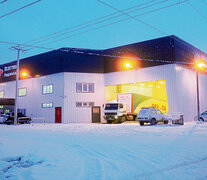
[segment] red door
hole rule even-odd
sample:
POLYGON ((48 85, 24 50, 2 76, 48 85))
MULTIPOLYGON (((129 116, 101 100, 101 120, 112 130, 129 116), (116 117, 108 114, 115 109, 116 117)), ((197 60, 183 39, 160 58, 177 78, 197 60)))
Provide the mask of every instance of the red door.
POLYGON ((61 123, 61 107, 55 107, 55 123, 61 123))

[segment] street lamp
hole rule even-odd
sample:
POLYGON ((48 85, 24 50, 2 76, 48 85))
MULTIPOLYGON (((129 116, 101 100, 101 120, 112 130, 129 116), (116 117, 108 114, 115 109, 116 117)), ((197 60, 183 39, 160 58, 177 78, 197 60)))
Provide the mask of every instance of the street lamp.
POLYGON ((23 76, 27 76, 27 77, 31 78, 33 77, 29 75, 25 72, 22 73, 23 76))
POLYGON ((127 63, 126 61, 125 66, 127 69, 130 68, 135 69, 128 61, 127 63))
POLYGON ((200 119, 200 102, 199 98, 200 100, 199 95, 200 97, 199 90, 199 75, 198 71, 200 70, 201 71, 205 69, 206 67, 206 63, 203 61, 201 60, 197 62, 195 67, 196 71, 196 86, 197 90, 196 88, 197 94, 197 112, 198 122, 200 119))

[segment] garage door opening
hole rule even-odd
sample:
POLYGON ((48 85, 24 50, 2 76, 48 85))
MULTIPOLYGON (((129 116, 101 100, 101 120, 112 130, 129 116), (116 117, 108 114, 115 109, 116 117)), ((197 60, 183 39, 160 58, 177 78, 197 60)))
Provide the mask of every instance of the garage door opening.
POLYGON ((168 101, 167 97, 166 84, 165 80, 158 80, 156 81, 151 81, 134 83, 106 86, 106 101, 111 101, 119 99, 117 98, 119 93, 132 93, 134 97, 133 100, 133 111, 134 113, 138 113, 141 108, 144 107, 154 107, 161 110, 164 114, 168 112, 168 101))

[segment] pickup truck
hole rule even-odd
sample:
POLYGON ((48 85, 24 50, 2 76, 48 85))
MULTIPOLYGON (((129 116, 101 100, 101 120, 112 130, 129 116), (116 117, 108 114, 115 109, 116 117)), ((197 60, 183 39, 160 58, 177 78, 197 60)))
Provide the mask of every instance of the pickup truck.
POLYGON ((159 122, 163 122, 164 124, 168 124, 168 120, 165 120, 164 117, 163 113, 158 109, 156 109, 152 107, 142 107, 138 114, 137 115, 137 119, 135 120, 139 121, 139 122, 141 126, 145 124, 143 123, 151 123, 149 124, 154 125, 158 123, 159 122))
MULTIPOLYGON (((23 124, 25 123, 29 124, 31 121, 31 117, 26 116, 19 112, 17 114, 18 119, 17 123, 19 124, 23 124)), ((9 124, 7 125, 11 124, 14 124, 14 113, 6 113, 4 116, 4 117, 3 123, 5 124, 9 124)))

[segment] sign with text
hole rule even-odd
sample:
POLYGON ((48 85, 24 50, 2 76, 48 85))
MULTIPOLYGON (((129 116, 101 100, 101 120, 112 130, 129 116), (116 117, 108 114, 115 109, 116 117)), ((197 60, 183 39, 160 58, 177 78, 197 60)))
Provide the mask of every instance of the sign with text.
POLYGON ((5 64, 0 66, 0 82, 3 82, 15 80, 16 76, 16 72, 17 68, 16 62, 12 62, 12 63, 5 64))

